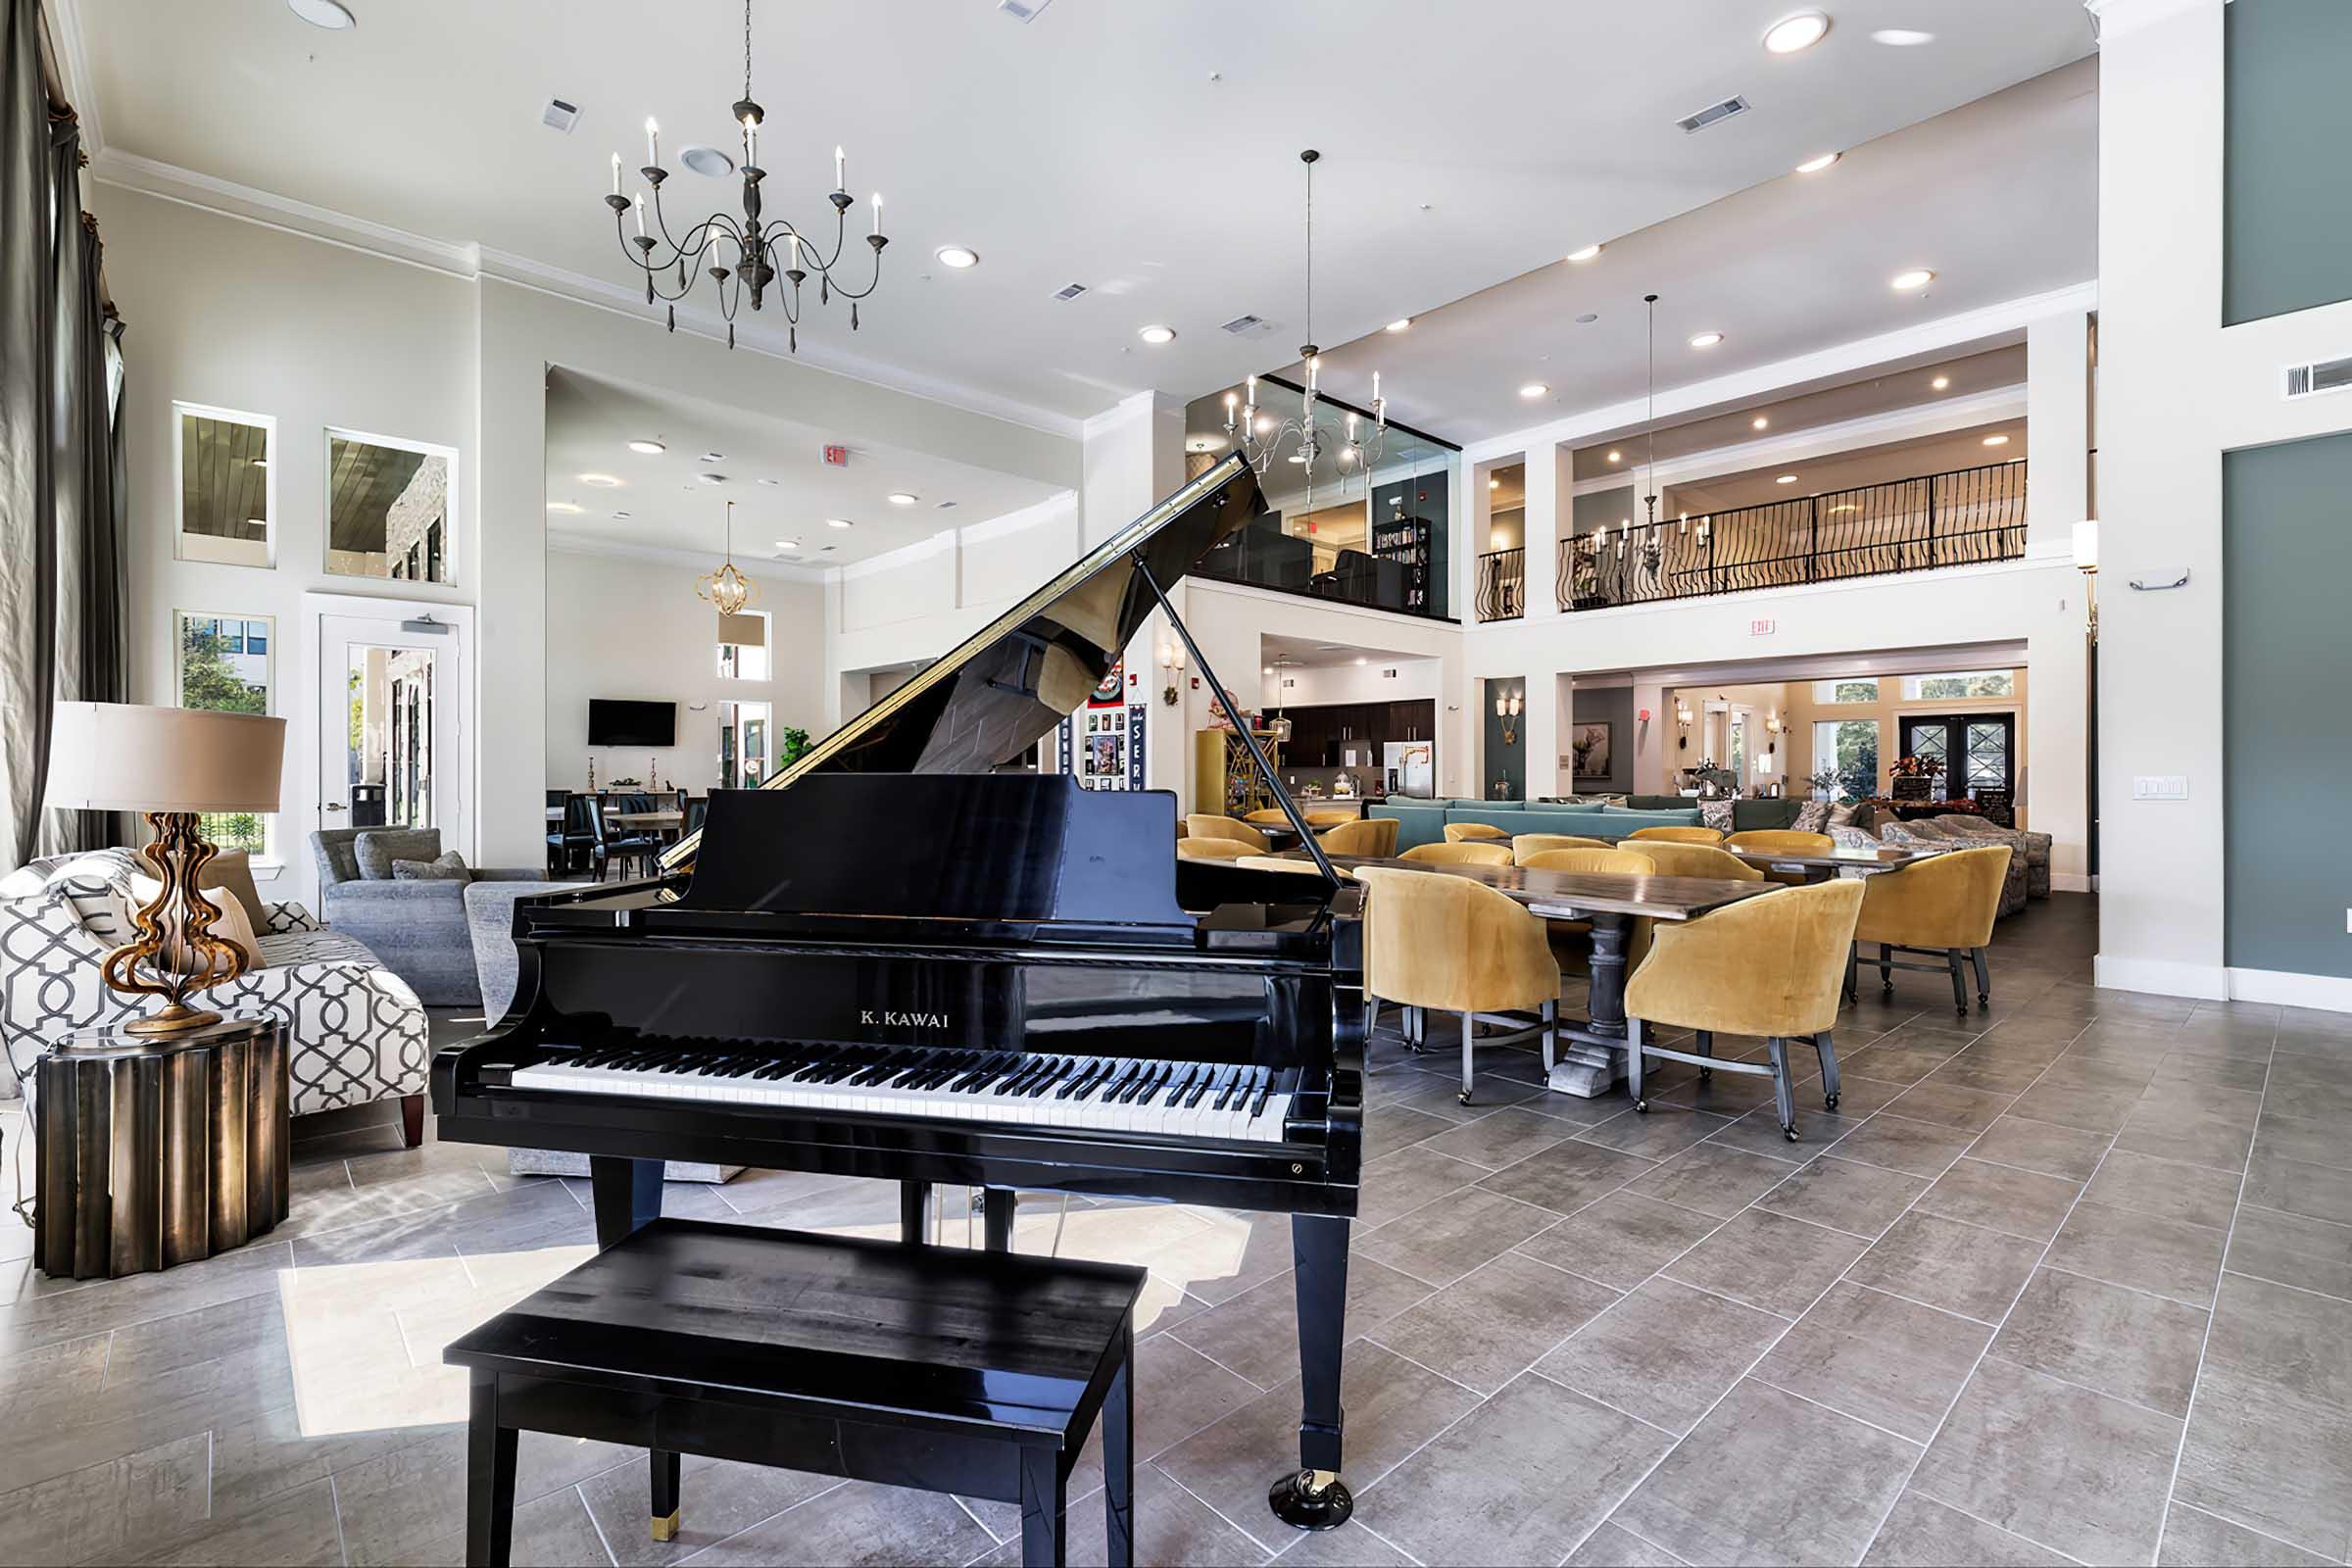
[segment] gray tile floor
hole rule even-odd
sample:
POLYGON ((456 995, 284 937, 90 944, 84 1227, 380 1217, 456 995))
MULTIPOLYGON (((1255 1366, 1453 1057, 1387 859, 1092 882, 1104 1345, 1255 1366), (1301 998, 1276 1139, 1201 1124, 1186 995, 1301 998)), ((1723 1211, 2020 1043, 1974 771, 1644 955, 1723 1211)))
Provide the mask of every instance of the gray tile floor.
MULTIPOLYGON (((1298 1398, 1285 1222, 1157 1205, 1026 1203, 1018 1245, 1148 1263, 1156 1278, 1139 1356, 1139 1541, 1152 1563, 2280 1563, 2342 1562, 2352 1545, 2352 1018, 2093 991, 2091 901, 2063 895, 2003 924, 1995 944, 1996 1005, 1957 1027, 1936 977, 1903 975, 1890 999, 1869 986, 1840 1032, 1846 1084, 1836 1115, 1807 1090, 1803 1144, 1782 1142, 1756 1081, 1661 1074, 1651 1113, 1548 1095, 1523 1053, 1483 1052, 1478 1104, 1455 1104, 1447 1057, 1410 1058, 1387 1029, 1376 1043, 1363 1200, 1350 1272, 1347 1446, 1357 1520, 1328 1537, 1291 1537, 1264 1510, 1264 1487, 1291 1452, 1298 1398)), ((293 1219, 263 1245, 169 1274, 79 1286, 33 1275, 22 1228, 1 1228, 0 1562, 433 1563, 460 1560, 464 1445, 439 1344, 583 1255, 592 1227, 573 1184, 510 1178, 499 1153, 437 1144, 406 1152, 379 1119, 305 1123, 293 1219)), ((517 1563, 1016 1562, 1010 1509, 741 1466, 689 1462, 681 1540, 646 1540, 639 1456, 598 1445, 525 1438, 517 1563)), ((672 1210, 887 1234, 896 1194, 878 1185, 755 1172, 724 1188, 672 1188, 672 1210)), ((1100 1561, 1095 1496, 1075 1506, 1074 1549, 1100 1561)))

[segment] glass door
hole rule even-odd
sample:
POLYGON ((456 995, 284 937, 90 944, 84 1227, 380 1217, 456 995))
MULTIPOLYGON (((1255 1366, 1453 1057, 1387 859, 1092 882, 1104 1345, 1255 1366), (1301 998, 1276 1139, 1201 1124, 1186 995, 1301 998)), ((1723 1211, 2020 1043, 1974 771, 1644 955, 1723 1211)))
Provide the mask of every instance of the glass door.
POLYGON ((1980 790, 2014 791, 2015 713, 1980 713, 1976 714, 1907 715, 1900 720, 1901 755, 1920 757, 1940 764, 1945 799, 1972 798, 1980 790))
POLYGON ((442 830, 445 848, 468 847, 461 819, 464 809, 458 725, 462 640, 458 628, 429 620, 328 613, 319 617, 319 819, 322 826, 430 828, 442 830))

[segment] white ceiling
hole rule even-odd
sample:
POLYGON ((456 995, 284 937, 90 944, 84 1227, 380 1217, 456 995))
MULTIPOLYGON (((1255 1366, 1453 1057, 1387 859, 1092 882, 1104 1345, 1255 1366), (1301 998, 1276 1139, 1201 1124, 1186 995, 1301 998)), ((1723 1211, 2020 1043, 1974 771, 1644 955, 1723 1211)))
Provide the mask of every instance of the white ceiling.
MULTIPOLYGON (((1394 416, 1464 444, 1643 395, 1646 361, 1643 295, 1657 292, 1656 377, 1660 391, 1771 364, 1802 353, 2094 279, 2097 274, 2097 63, 2085 60, 1845 152, 1835 166, 1811 176, 1788 172, 1610 244, 1590 263, 1556 262, 1420 318, 1402 334, 1380 333, 1324 354, 1323 385, 1360 402, 1377 368, 1394 416), (1935 270, 1935 282, 1914 294, 1893 292, 1888 279, 1912 266, 1935 270), (1696 351, 1688 339, 1710 329, 1728 334, 1719 346, 1696 351), (1549 387, 1540 400, 1520 396, 1530 382, 1549 387)), ((1874 50, 1895 71, 1924 50, 1874 50)), ((1738 119, 1692 139, 1740 132, 1738 119)), ((2072 9, 2053 3, 2043 18, 2072 9)))
POLYGON ((1338 667, 1361 662, 1387 665, 1407 662, 1419 662, 1429 656, 1355 645, 1340 645, 1283 634, 1265 633, 1260 636, 1261 667, 1274 665, 1279 660, 1285 667, 1338 667))
POLYGON ((724 405, 658 396, 560 368, 549 373, 546 404, 547 500, 582 506, 579 514, 549 511, 547 521, 554 543, 719 555, 723 546, 726 501, 735 501, 735 552, 740 559, 842 565, 920 541, 950 527, 969 525, 1053 498, 1055 487, 905 449, 862 444, 850 447, 846 468, 825 466, 821 451, 835 433, 724 405), (630 439, 659 439, 667 451, 651 457, 628 450, 630 439), (886 501, 891 492, 912 493, 917 504, 902 508, 886 501), (584 472, 621 479, 618 487, 585 483, 584 472), (725 484, 704 484, 703 472, 724 473, 725 484), (800 551, 778 551, 779 540, 795 541, 800 551), (848 519, 849 529, 830 527, 828 518, 848 519))
MULTIPOLYGON (((753 89, 771 111, 761 149, 771 213, 812 220, 843 142, 853 190, 886 192, 887 275, 854 339, 838 303, 802 333, 826 362, 1066 422, 1150 387, 1183 397, 1288 361, 1301 338, 1298 147, 1319 146, 1317 335, 1335 345, 1758 184, 1824 148, 1848 148, 2082 57, 2091 45, 2084 14, 2061 0, 1828 0, 1837 24, 1814 50, 1774 58, 1757 41, 1789 0, 1619 0, 1609 5, 1499 0, 1439 14, 1417 0, 1207 0, 1153 6, 1064 0, 1024 25, 986 0, 807 0, 762 8, 753 89), (1689 137, 1672 121, 1737 91, 1752 112, 1689 137), (1933 46, 1887 49, 1868 35, 1890 24, 1934 28, 1933 46), (950 273, 931 255, 950 241, 978 249, 979 269, 950 273), (1177 342, 1150 350, 1134 334, 1150 321, 1175 325, 1177 342), (1239 339, 1217 325, 1246 312, 1270 324, 1239 339), (1070 305, 1049 295, 1074 279, 1093 291, 1070 305)), ((647 114, 660 118, 669 158, 688 141, 736 142, 726 108, 742 90, 740 14, 711 0, 655 8, 627 0, 348 0, 360 25, 333 34, 304 24, 278 0, 59 0, 77 16, 94 84, 76 86, 105 148, 426 236, 486 249, 609 287, 631 279, 603 202, 611 151, 636 167, 647 114), (537 122, 550 95, 582 108, 570 136, 537 122)), ((1732 330, 1714 370, 1819 336, 1828 315, 1839 339, 1893 318, 2087 275, 2089 110, 2018 127, 1974 122, 1941 189, 1891 182, 1859 153, 1777 218, 1737 224, 1738 244, 1691 245, 1672 268, 1642 241, 1621 241, 1575 284, 1604 318, 1596 338, 1577 339, 1557 296, 1474 304, 1387 363, 1396 416, 1460 437, 1528 420, 1511 389, 1542 372, 1570 397, 1620 395, 1632 343, 1624 319, 1645 286, 1668 292, 1667 326, 1732 330), (1888 305, 1883 273, 1917 259, 1946 270, 1936 299, 1888 305), (1588 380, 1581 368, 1605 351, 1617 371, 1588 380)), ((735 185, 676 173, 670 212, 733 205, 735 185)))
POLYGON ((1661 515, 1669 518, 1686 512, 1693 515, 1790 500, 1861 486, 1998 465, 2026 457, 2027 427, 2024 419, 2002 419, 1956 430, 1839 452, 1829 458, 1786 462, 1711 476, 1700 483, 1666 486, 1661 504, 1661 515), (1986 437, 2007 437, 2000 447, 1985 447, 1986 437), (1795 482, 1785 485, 1778 482, 1782 474, 1795 474, 1795 482))

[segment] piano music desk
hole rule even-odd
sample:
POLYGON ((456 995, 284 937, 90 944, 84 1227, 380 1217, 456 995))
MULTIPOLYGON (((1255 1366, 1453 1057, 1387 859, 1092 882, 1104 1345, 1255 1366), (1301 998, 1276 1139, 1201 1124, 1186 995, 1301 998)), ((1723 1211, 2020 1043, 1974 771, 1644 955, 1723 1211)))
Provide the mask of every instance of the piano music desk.
POLYGON ((699 1221, 658 1219, 448 1346, 445 1360, 472 1368, 466 1562, 503 1565, 509 1560, 517 1431, 539 1431, 654 1449, 654 1538, 673 1540, 680 1514, 674 1455, 691 1453, 1020 1503, 1024 1564, 1064 1563, 1066 1481, 1098 1414, 1102 1421, 1108 1562, 1133 1563, 1132 1309, 1148 1276, 1139 1268, 826 1236, 699 1221))

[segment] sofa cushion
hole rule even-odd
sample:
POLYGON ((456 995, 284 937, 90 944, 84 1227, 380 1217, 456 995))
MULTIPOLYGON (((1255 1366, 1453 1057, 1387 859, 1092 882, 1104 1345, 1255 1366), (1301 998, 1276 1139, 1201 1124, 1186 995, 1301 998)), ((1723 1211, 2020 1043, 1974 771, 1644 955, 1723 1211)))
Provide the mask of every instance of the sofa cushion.
POLYGON ((363 880, 393 880, 392 862, 396 859, 430 861, 442 854, 438 829, 368 829, 359 833, 354 841, 356 861, 363 880))
POLYGON ((394 881, 469 880, 470 874, 460 853, 452 850, 431 860, 396 859, 390 863, 394 881))
POLYGON ((133 935, 121 910, 121 896, 130 877, 146 867, 131 851, 118 848, 34 859, 0 880, 0 900, 34 899, 53 892, 64 897, 79 916, 85 931, 109 948, 129 941, 133 935))
POLYGON ((1793 831, 1820 833, 1825 831, 1833 808, 1831 803, 1824 801, 1808 801, 1799 805, 1790 825, 1793 831))
POLYGON ((1768 799, 1740 798, 1733 801, 1733 831, 1781 831, 1791 829, 1801 803, 1789 798, 1768 799))
POLYGON ((1738 803, 1732 800, 1725 799, 1700 802, 1699 808, 1700 824, 1728 834, 1737 830, 1735 814, 1735 808, 1738 803))
MULTIPOLYGON (((255 930, 241 902, 231 895, 212 900, 220 912, 211 929, 211 936, 241 949, 249 966, 260 966, 267 961, 257 946, 255 930)), ((135 912, 163 896, 164 884, 154 877, 140 875, 131 878, 121 900, 124 925, 135 930, 135 912)))
POLYGON ((371 964, 377 961, 374 954, 360 938, 323 927, 262 935, 256 940, 267 963, 280 966, 307 963, 341 963, 371 964))
POLYGON ((1678 795, 1655 795, 1632 794, 1625 798, 1626 808, 1641 810, 1684 810, 1691 808, 1695 803, 1694 799, 1678 795))

